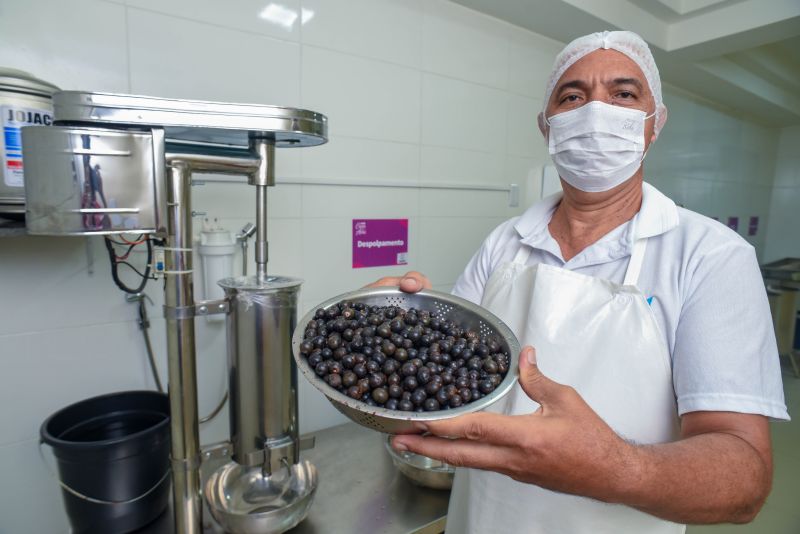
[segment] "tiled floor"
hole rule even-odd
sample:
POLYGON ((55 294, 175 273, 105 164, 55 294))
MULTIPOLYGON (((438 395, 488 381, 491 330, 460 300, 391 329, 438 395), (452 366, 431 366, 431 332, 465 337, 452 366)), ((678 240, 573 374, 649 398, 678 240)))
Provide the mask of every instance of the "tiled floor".
POLYGON ((775 471, 772 491, 764 507, 753 523, 743 525, 690 526, 687 530, 687 534, 800 534, 800 379, 794 377, 787 362, 784 362, 783 375, 786 400, 792 422, 772 423, 772 431, 775 471))

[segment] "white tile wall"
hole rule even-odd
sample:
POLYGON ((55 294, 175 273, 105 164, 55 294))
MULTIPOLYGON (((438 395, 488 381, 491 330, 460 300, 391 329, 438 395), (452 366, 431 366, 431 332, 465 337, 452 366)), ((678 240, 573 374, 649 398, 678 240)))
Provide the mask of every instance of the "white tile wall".
POLYGON ((738 217, 739 223, 737 231, 755 247, 760 260, 764 260, 773 179, 775 175, 775 158, 778 136, 776 131, 719 111, 667 85, 664 92, 664 99, 669 112, 667 123, 655 144, 650 148, 645 161, 645 178, 681 205, 727 224, 729 217, 738 217), (760 217, 756 236, 748 235, 749 221, 752 216, 760 217))
MULTIPOLYGON (((331 142, 324 147, 281 151, 276 165, 279 185, 269 191, 270 271, 304 278, 301 313, 329 297, 413 268, 429 275, 436 289, 448 291, 485 236, 497 225, 539 198, 541 170, 550 159, 535 122, 546 78, 561 44, 442 0, 367 0, 197 1, 3 0, 0 4, 0 65, 24 69, 67 88, 146 93, 159 96, 300 105, 329 115, 331 142), (409 218, 409 266, 351 269, 351 220, 361 218, 409 218), (476 185, 506 186, 512 182, 520 186, 520 207, 509 208, 507 192, 475 189, 476 185), (285 27, 269 20, 269 13, 288 17, 285 27), (471 186, 462 190, 427 188, 438 184, 471 186), (354 183, 360 187, 324 185, 324 181, 354 183), (397 182, 426 188, 396 188, 397 182)), ((95 394, 124 389, 153 387, 134 308, 111 283, 102 240, 89 239, 95 274, 89 275, 85 239, 4 238, 0 250, 0 466, 0 533, 64 532, 67 528, 58 493, 34 450, 39 423, 56 408, 95 394)), ((720 112, 681 93, 667 89, 670 122, 647 160, 648 178, 680 203, 712 216, 739 216, 745 229, 748 214, 763 214, 762 233, 753 243, 762 248, 771 201, 769 253, 797 255, 793 219, 800 198, 797 153, 800 135, 795 127, 781 134, 781 155, 777 175, 772 168, 778 133, 720 112)), ((254 218, 254 198, 247 184, 206 182, 193 188, 193 207, 235 232, 254 218)), ((197 320, 199 404, 203 415, 213 408, 224 390, 225 336, 223 324, 197 320)), ((314 388, 300 380, 300 429, 305 432, 344 421, 314 388)), ((152 339, 162 375, 166 375, 164 320, 160 319, 161 285, 151 284, 152 339)), ((205 444, 225 438, 228 418, 224 415, 200 430, 205 444)))
POLYGON ((328 143, 312 150, 299 150, 303 164, 303 177, 316 182, 330 180, 359 183, 391 183, 418 184, 420 172, 420 148, 418 144, 339 136, 332 136, 328 143))
POLYGON ((43 0, 35 2, 24 0, 4 0, 0 5, 0 65, 25 70, 64 89, 122 92, 129 90, 126 35, 125 10, 123 6, 91 0, 43 0))
POLYGON ((300 0, 280 0, 280 2, 266 2, 262 0, 236 0, 235 9, 228 2, 199 2, 191 0, 124 0, 128 6, 222 27, 268 36, 287 41, 299 41, 302 18, 300 14, 300 0))
POLYGON ((800 126, 784 128, 780 133, 774 187, 772 191, 765 257, 765 261, 775 261, 787 257, 800 257, 800 234, 798 230, 798 215, 800 203, 800 126))
POLYGON ((363 56, 412 67, 419 68, 422 56, 421 24, 422 18, 422 0, 352 0, 345 2, 331 2, 327 0, 303 0, 306 21, 302 29, 304 43, 334 50, 357 56, 363 56))
POLYGON ((415 69, 310 46, 303 46, 302 77, 302 105, 308 109, 323 110, 330 120, 330 134, 414 143, 419 142, 420 114, 420 72, 415 69))
POLYGON ((501 89, 507 89, 509 58, 509 40, 508 25, 495 19, 474 12, 462 6, 442 0, 430 0, 425 3, 422 35, 423 49, 423 68, 427 71, 501 89))
POLYGON ((501 154, 475 151, 467 149, 432 146, 424 145, 421 150, 421 181, 425 184, 491 184, 504 185, 508 183, 503 174, 504 159, 501 154))
POLYGON ((128 9, 131 92, 168 97, 298 106, 300 102, 300 48, 299 44, 137 9, 128 9), (248 57, 247 61, 234 61, 234 57, 248 57))
POLYGON ((500 90, 433 74, 425 74, 422 81, 422 144, 465 149, 502 154, 506 146, 507 109, 508 93, 500 90))

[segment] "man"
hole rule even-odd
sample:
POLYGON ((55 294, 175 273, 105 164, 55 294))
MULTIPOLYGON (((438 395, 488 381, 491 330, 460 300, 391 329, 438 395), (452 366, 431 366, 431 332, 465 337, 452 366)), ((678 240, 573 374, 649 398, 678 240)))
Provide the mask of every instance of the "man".
MULTIPOLYGON (((658 72, 646 42, 631 32, 604 32, 574 40, 557 57, 538 122, 562 181, 563 194, 544 199, 491 233, 457 282, 453 293, 483 305, 509 325, 525 347, 520 356, 519 387, 490 411, 419 427, 430 435, 396 436, 392 445, 467 468, 457 470, 448 516, 448 533, 679 533, 686 523, 749 522, 755 517, 771 488, 772 462, 768 418, 787 419, 770 311, 752 246, 721 224, 679 207, 643 180, 642 159, 666 121, 658 72)), ((381 279, 377 285, 397 285, 410 293, 431 285, 422 274, 411 272, 403 277, 381 279)))

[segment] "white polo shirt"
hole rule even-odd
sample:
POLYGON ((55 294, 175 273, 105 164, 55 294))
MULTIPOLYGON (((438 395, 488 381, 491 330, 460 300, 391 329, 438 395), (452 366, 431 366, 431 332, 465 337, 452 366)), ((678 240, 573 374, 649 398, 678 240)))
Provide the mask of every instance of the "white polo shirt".
POLYGON ((696 411, 726 411, 760 414, 776 419, 789 419, 784 399, 778 354, 766 292, 753 247, 736 233, 714 220, 677 206, 654 187, 645 182, 641 209, 631 220, 615 229, 568 261, 564 262, 559 246, 549 232, 548 224, 561 198, 560 193, 537 202, 522 215, 500 225, 489 235, 455 284, 453 293, 476 303, 480 303, 485 285, 493 271, 504 263, 511 261, 522 246, 533 248, 527 264, 548 264, 621 284, 627 268, 633 242, 640 238, 648 237, 646 253, 637 286, 648 298, 671 355, 674 387, 679 414, 696 411))

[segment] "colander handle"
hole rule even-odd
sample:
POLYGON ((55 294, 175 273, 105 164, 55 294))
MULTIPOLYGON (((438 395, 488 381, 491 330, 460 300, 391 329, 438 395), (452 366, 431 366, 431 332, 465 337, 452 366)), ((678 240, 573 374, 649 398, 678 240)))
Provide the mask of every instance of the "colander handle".
POLYGON ((142 494, 134 498, 122 501, 112 501, 97 499, 83 494, 65 484, 55 473, 51 465, 47 461, 42 450, 43 440, 38 441, 38 449, 40 457, 47 470, 50 475, 64 490, 77 497, 95 504, 112 505, 117 505, 130 504, 139 501, 155 491, 169 476, 172 470, 168 468, 165 474, 152 487, 142 494))

